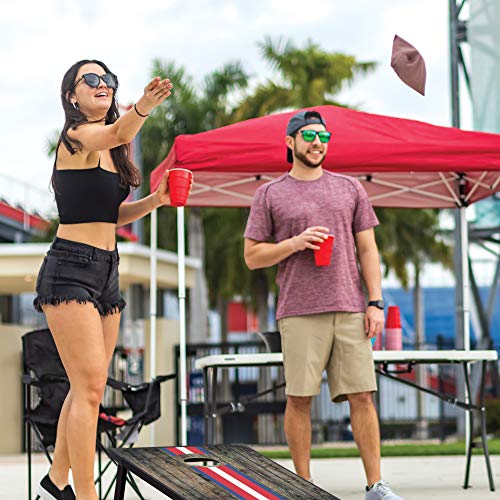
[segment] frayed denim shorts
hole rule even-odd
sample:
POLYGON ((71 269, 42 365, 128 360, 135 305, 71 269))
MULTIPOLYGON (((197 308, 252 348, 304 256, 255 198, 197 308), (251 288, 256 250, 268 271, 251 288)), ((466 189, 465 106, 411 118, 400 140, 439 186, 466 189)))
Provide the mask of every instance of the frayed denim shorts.
POLYGON ((119 257, 117 249, 111 251, 105 250, 82 243, 56 237, 45 257, 37 276, 36 289, 37 296, 34 300, 34 309, 43 313, 42 306, 47 304, 54 305, 75 301, 82 304, 87 303, 92 303, 102 317, 122 311, 126 304, 119 291, 119 276, 118 271, 119 257))

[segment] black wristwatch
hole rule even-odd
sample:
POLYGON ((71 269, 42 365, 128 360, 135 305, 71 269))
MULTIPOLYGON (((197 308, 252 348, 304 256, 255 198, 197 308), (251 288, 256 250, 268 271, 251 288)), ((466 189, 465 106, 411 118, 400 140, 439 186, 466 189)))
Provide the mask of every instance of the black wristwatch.
POLYGON ((370 301, 368 302, 368 306, 373 306, 378 308, 379 309, 384 310, 385 306, 385 304, 383 300, 373 300, 375 301, 370 301))

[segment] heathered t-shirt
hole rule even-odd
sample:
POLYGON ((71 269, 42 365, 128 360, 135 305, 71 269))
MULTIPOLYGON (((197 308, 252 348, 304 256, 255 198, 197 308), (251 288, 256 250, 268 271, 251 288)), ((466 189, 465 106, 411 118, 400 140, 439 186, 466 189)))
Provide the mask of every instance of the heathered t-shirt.
POLYGON ((258 188, 254 197, 244 236, 260 242, 279 242, 301 233, 310 226, 322 226, 328 228, 334 239, 331 263, 325 267, 316 267, 314 257, 314 251, 310 249, 296 252, 279 263, 276 281, 280 290, 276 318, 337 311, 350 312, 365 312, 366 306, 356 255, 354 234, 379 224, 365 190, 357 179, 323 170, 322 177, 313 181, 303 181, 286 174, 258 188))

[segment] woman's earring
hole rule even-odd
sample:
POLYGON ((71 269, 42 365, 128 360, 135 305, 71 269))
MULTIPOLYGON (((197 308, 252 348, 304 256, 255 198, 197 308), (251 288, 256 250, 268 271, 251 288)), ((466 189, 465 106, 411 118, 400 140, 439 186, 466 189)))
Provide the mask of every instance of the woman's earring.
POLYGON ((75 102, 73 104, 74 109, 79 110, 78 104, 79 103, 75 102))

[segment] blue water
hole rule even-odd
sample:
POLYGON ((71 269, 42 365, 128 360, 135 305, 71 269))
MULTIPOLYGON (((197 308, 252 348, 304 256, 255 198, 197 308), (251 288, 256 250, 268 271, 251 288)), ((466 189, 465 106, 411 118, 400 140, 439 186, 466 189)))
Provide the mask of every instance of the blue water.
MULTIPOLYGON (((454 344, 455 334, 455 288, 425 288, 423 293, 425 320, 425 329, 426 343, 437 344, 437 335, 441 335, 445 338, 446 348, 450 348, 454 344)), ((413 338, 412 330, 414 326, 413 303, 413 295, 412 290, 394 289, 384 289, 384 297, 389 305, 399 305, 402 317, 403 331, 405 339, 405 344, 410 343, 413 338)), ((496 290, 495 307, 490 330, 494 345, 497 351, 500 347, 500 307, 500 290, 496 290)), ((480 293, 483 304, 487 303, 489 287, 480 288, 480 293)), ((475 337, 472 322, 471 325, 471 346, 475 345, 475 337)))

